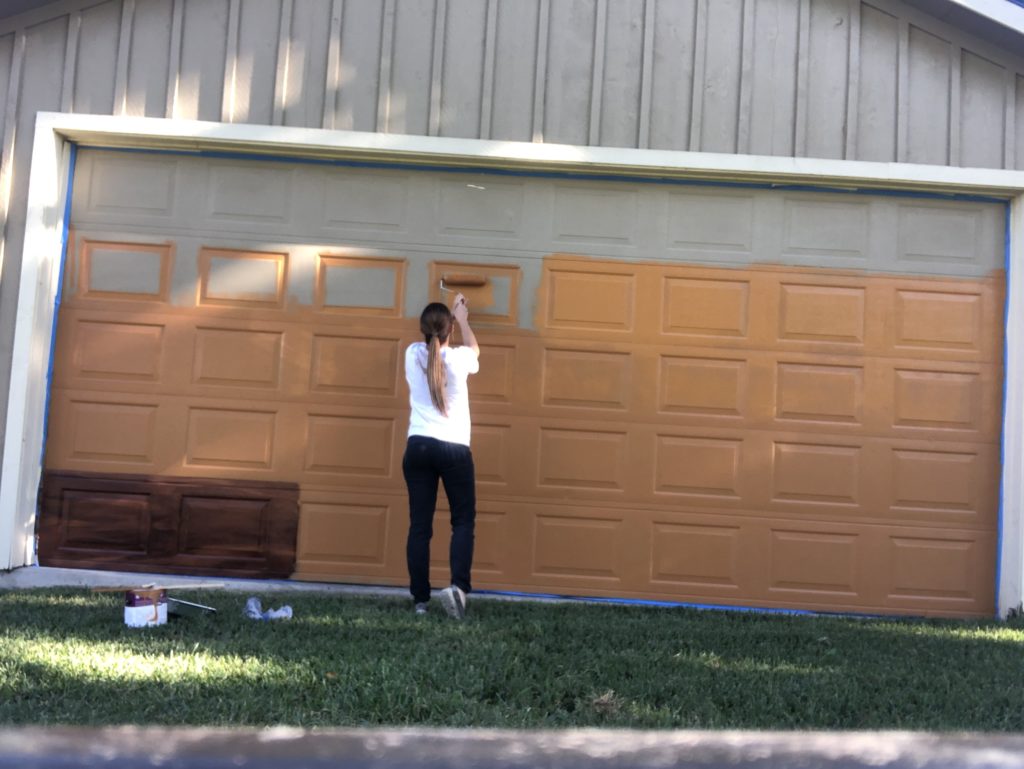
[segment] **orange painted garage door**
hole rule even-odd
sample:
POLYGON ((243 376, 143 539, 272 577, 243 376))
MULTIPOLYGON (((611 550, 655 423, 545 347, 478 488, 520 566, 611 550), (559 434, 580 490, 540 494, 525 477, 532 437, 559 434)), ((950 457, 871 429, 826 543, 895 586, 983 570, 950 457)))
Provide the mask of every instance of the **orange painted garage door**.
MULTIPOLYGON (((417 337, 415 318, 446 272, 486 277, 483 288, 467 289, 483 351, 480 374, 471 381, 479 497, 475 582, 481 588, 807 609, 984 616, 994 611, 1001 389, 1003 278, 999 269, 1002 206, 991 203, 460 174, 82 151, 76 176, 72 238, 59 325, 46 464, 48 473, 293 483, 299 491, 295 578, 404 585, 405 498, 400 465, 407 420, 401 351, 417 337)), ((258 549, 266 527, 246 526, 244 511, 232 519, 241 548, 258 549)), ((434 578, 443 584, 448 539, 438 525, 434 578)))

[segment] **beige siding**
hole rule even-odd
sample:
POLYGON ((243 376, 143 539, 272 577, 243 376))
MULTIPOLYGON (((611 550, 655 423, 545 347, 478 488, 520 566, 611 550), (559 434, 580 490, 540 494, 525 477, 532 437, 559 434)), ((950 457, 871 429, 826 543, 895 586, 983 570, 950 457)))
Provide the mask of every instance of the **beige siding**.
POLYGON ((527 141, 998 167, 1024 168, 1024 59, 894 0, 384 0, 66 0, 0 22, 0 124, 4 167, 0 173, 0 203, 6 215, 0 294, 0 385, 7 379, 23 234, 28 155, 36 111, 61 110, 527 141))

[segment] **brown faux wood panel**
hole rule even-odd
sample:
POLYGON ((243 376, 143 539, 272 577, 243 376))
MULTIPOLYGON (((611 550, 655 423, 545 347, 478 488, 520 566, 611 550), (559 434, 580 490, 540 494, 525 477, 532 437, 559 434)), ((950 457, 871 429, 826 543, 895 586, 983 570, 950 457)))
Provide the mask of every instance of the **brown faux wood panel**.
POLYGON ((230 385, 245 387, 277 388, 279 383, 282 347, 282 333, 221 328, 201 327, 196 329, 196 339, 193 363, 193 379, 196 384, 221 386, 230 385))
POLYGON ((159 324, 147 324, 93 320, 82 320, 74 325, 73 353, 71 364, 73 374, 79 377, 112 380, 155 381, 159 378, 163 344, 163 326, 159 324))
MULTIPOLYGON (((769 266, 734 270, 551 255, 542 266, 532 331, 497 312, 474 323, 482 348, 481 373, 471 380, 479 503, 477 587, 855 611, 963 615, 990 615, 997 522, 1001 385, 1001 276, 985 280, 930 279, 769 266)), ((415 321, 371 307, 328 305, 350 299, 343 279, 350 264, 391 292, 405 279, 405 261, 328 256, 339 270, 317 299, 316 274, 307 275, 310 304, 246 298, 184 304, 70 293, 60 318, 46 469, 289 482, 302 489, 295 573, 300 578, 404 585, 407 506, 400 467, 408 414, 400 354, 419 335, 415 321), (372 271, 393 268, 396 284, 372 271)), ((101 523, 109 496, 80 503, 71 541, 108 540, 110 548, 138 552, 148 504, 128 497, 117 503, 134 522, 129 534, 101 523)), ((431 275, 486 271, 495 307, 519 308, 496 279, 519 280, 520 268, 447 258, 407 267, 431 275)), ((215 558, 195 542, 227 534, 196 501, 173 545, 200 564, 215 558)), ((245 502, 225 507, 239 553, 251 553, 255 534, 245 502)), ((444 583, 447 537, 443 492, 433 547, 433 579, 444 583)), ((288 285, 290 260, 271 255, 273 285, 288 285)), ((812 242, 813 230, 794 232, 793 247, 812 242)), ((212 253, 249 254, 204 248, 196 274, 212 253)))
POLYGON ((46 472, 42 482, 39 520, 40 564, 48 566, 207 574, 243 577, 286 577, 294 570, 299 486, 293 484, 109 474, 46 472))

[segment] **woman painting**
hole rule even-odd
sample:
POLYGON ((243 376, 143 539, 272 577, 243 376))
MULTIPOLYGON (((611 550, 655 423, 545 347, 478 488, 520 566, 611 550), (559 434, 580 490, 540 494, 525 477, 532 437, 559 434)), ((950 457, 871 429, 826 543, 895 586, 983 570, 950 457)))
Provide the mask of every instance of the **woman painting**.
POLYGON ((417 614, 426 614, 431 592, 429 577, 429 552, 439 481, 443 482, 450 508, 452 532, 449 556, 452 583, 438 594, 444 609, 453 618, 462 619, 465 613, 466 595, 470 592, 476 506, 474 465, 470 447, 471 427, 467 378, 479 370, 479 346, 468 322, 468 308, 464 295, 457 294, 452 311, 442 303, 429 303, 420 316, 420 328, 425 341, 411 344, 405 353, 405 374, 410 394, 410 419, 407 445, 402 465, 409 496, 410 524, 407 541, 407 560, 411 592, 417 614), (463 344, 455 347, 450 344, 453 327, 458 324, 463 344))

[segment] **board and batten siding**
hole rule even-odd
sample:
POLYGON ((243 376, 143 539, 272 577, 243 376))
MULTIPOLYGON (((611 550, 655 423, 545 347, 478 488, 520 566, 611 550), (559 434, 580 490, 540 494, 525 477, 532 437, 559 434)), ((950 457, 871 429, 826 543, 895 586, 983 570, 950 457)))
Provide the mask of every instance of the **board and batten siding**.
MULTIPOLYGON (((533 142, 1024 169, 1024 59, 895 0, 246 0, 67 0, 0 21, 0 215, 4 220, 0 282, 0 391, 9 380, 33 126, 38 110, 160 117, 533 142)), ((6 399, 0 399, 0 427, 6 418, 6 399)))

